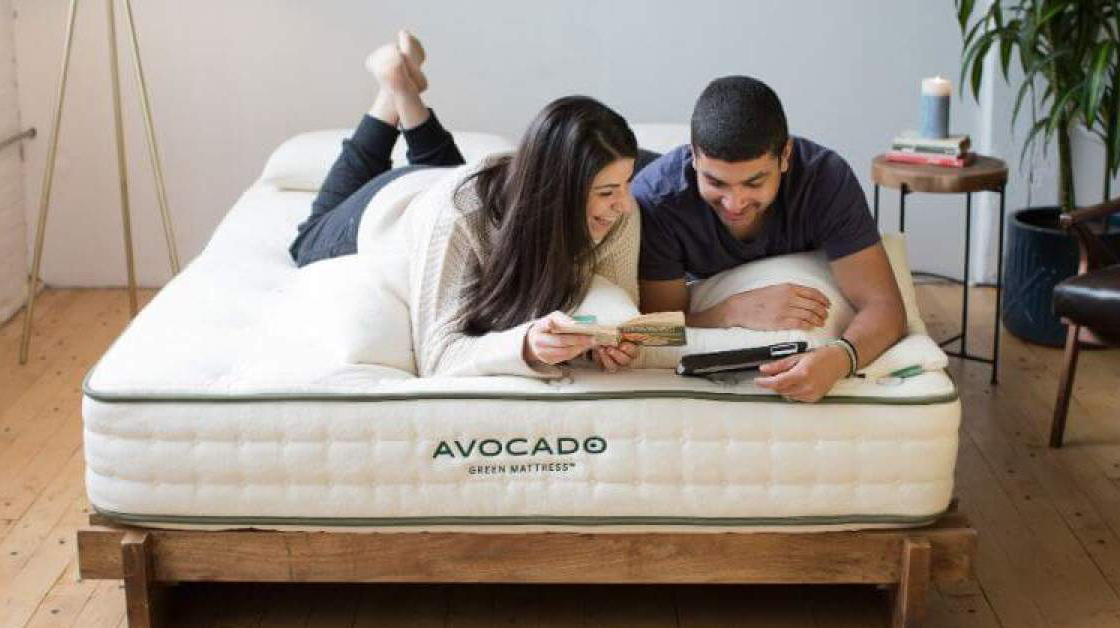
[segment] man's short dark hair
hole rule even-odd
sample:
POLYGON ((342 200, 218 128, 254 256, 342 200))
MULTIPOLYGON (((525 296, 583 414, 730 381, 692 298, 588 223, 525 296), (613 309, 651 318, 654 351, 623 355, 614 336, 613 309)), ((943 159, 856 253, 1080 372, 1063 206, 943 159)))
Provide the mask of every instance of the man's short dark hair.
POLYGON ((709 157, 730 162, 753 160, 767 154, 779 157, 788 139, 788 127, 782 105, 776 93, 762 81, 746 76, 727 76, 712 81, 703 91, 696 102, 691 119, 691 139, 693 146, 709 157))

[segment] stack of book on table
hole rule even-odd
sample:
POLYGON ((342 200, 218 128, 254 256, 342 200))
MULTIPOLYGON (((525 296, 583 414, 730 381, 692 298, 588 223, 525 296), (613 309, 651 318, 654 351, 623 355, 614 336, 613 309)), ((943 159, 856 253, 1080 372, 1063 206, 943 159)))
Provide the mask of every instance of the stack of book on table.
POLYGON ((911 131, 897 136, 892 140, 891 149, 886 155, 887 161, 950 167, 963 167, 968 165, 974 160, 974 154, 970 152, 970 139, 968 135, 953 135, 936 139, 923 137, 911 131))

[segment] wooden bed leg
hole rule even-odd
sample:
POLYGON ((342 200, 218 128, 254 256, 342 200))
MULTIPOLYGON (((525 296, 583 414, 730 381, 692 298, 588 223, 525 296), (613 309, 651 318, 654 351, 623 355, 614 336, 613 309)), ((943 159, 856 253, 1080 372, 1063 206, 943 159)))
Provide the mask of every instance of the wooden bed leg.
POLYGON ((131 530, 125 533, 121 541, 121 551, 126 599, 127 620, 129 628, 158 628, 162 625, 160 613, 164 594, 163 587, 155 581, 152 549, 152 537, 148 532, 131 530))
POLYGON ((893 593, 892 628, 916 628, 922 625, 925 615, 927 597, 930 580, 931 558, 931 544, 927 538, 919 537, 915 538, 906 538, 903 542, 900 570, 900 580, 893 593))

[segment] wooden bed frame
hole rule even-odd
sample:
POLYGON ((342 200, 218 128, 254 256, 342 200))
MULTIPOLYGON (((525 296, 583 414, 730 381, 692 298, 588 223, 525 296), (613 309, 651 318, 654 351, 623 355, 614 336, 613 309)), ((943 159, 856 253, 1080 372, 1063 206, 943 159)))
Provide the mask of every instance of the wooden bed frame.
POLYGON ((954 504, 935 524, 920 528, 809 533, 592 533, 578 532, 486 533, 460 532, 296 532, 249 530, 215 531, 157 529, 128 526, 96 514, 76 535, 81 578, 124 580, 128 622, 130 628, 160 628, 165 584, 191 581, 224 582, 447 583, 599 583, 826 584, 857 583, 882 585, 892 589, 892 627, 921 626, 929 583, 950 584, 972 579, 978 535, 954 504))

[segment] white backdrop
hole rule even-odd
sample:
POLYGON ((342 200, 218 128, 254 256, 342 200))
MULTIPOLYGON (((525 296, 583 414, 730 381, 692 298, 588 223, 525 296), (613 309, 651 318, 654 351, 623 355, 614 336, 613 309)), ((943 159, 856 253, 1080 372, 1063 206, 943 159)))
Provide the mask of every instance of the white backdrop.
MULTIPOLYGON (((183 261, 196 255, 225 211, 258 175, 268 154, 283 138, 308 129, 353 126, 370 101, 374 85, 362 66, 364 55, 404 25, 416 31, 429 50, 430 101, 448 127, 501 133, 514 140, 533 114, 551 98, 570 93, 594 94, 634 122, 685 122, 698 91, 713 77, 734 73, 751 74, 768 82, 782 97, 793 131, 836 149, 852 164, 870 198, 869 162, 898 130, 916 125, 919 79, 939 73, 957 81, 960 39, 952 3, 913 0, 791 2, 547 1, 484 0, 468 3, 339 0, 313 3, 299 0, 145 0, 133 2, 183 261)), ((114 156, 103 3, 84 2, 80 11, 43 275, 55 285, 119 285, 125 282, 114 156)), ((23 121, 43 131, 28 147, 26 205, 31 225, 38 197, 65 22, 66 0, 14 0, 19 88, 23 121)), ((145 285, 161 285, 169 277, 129 57, 122 64, 139 279, 145 285)), ((959 276, 963 250, 963 198, 911 196, 907 222, 913 267, 959 276)), ((1018 148, 1005 111, 1012 95, 1000 80, 988 85, 986 106, 953 97, 952 129, 973 134, 979 149, 1017 161, 1018 148)), ((991 203, 976 203, 976 277, 991 278, 995 268, 991 203)), ((1017 171, 1009 190, 1008 210, 1023 205, 1028 191, 1017 171)), ((897 195, 888 191, 884 197, 884 230, 895 230, 897 195)), ((1033 202, 1055 197, 1044 176, 1050 165, 1043 161, 1033 202)))

